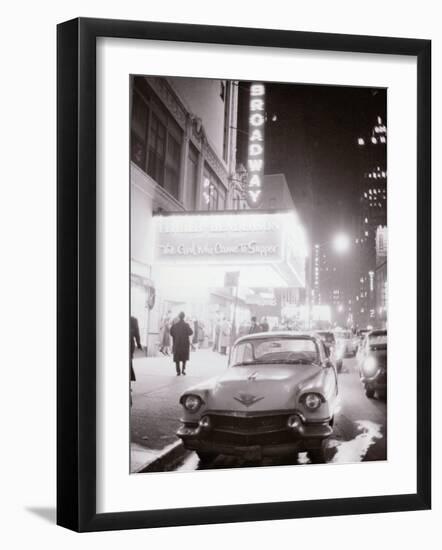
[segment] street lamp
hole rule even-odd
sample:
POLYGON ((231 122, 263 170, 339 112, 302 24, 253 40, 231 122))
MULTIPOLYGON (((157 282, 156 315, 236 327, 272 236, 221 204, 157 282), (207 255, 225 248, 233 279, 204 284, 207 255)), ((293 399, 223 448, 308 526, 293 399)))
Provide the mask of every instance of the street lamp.
POLYGON ((336 252, 341 254, 345 253, 349 250, 351 242, 350 237, 344 233, 339 233, 334 237, 333 242, 333 247, 336 252))

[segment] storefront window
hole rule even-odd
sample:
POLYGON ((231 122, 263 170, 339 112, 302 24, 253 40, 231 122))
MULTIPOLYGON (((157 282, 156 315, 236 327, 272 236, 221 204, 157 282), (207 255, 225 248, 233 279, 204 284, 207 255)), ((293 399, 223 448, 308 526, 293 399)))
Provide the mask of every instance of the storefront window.
POLYGON ((192 210, 195 208, 196 191, 197 177, 198 157, 198 153, 194 146, 190 143, 189 150, 189 154, 187 167, 186 180, 186 207, 192 210))
POLYGON ((202 210, 221 210, 225 209, 226 195, 225 189, 219 179, 215 175, 210 168, 206 166, 204 172, 202 190, 202 210))
POLYGON ((181 165, 182 130, 172 116, 160 102, 156 99, 143 79, 136 79, 134 85, 131 133, 131 159, 135 163, 152 177, 156 183, 163 187, 175 198, 179 198, 179 184, 181 165))
POLYGON ((133 97, 132 114, 131 141, 131 159, 141 168, 145 171, 146 157, 147 131, 148 125, 148 107, 144 99, 139 93, 135 92, 133 97))
POLYGON ((180 160, 181 148, 181 144, 177 141, 169 134, 167 140, 167 149, 165 173, 164 188, 174 197, 178 198, 179 182, 180 160))
POLYGON ((149 141, 148 173, 159 185, 163 185, 164 177, 165 153, 166 133, 166 129, 153 112, 150 126, 149 141))

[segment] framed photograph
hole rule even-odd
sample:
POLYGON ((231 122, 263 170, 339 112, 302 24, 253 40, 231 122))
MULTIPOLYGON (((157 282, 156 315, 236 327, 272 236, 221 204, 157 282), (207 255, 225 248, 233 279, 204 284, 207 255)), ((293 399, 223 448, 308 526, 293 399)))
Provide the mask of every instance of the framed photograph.
POLYGON ((78 532, 430 509, 431 503, 431 360, 430 231, 431 43, 427 40, 81 18, 58 25, 58 408, 57 524, 78 532))

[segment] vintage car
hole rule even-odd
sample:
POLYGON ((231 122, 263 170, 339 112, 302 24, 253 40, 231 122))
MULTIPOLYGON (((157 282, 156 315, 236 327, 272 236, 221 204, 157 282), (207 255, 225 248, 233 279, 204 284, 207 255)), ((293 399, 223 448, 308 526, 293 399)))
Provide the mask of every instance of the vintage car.
POLYGON ((366 396, 370 398, 374 397, 376 391, 378 396, 385 397, 387 388, 387 332, 384 328, 380 330, 373 330, 367 333, 362 344, 358 354, 359 371, 361 380, 365 389, 366 396))
POLYGON ((247 460, 258 460, 265 456, 278 456, 294 454, 300 451, 308 451, 311 462, 324 462, 324 442, 332 433, 338 392, 337 373, 321 338, 315 335, 286 332, 268 332, 244 336, 238 339, 233 346, 228 367, 221 375, 188 389, 179 399, 183 409, 182 424, 177 433, 182 440, 185 448, 196 451, 202 463, 212 460, 219 454, 241 456, 247 460))
POLYGON ((330 358, 334 361, 338 373, 342 372, 343 360, 342 354, 338 352, 336 346, 336 342, 334 334, 332 331, 318 330, 315 332, 321 337, 324 342, 325 347, 328 349, 330 358))

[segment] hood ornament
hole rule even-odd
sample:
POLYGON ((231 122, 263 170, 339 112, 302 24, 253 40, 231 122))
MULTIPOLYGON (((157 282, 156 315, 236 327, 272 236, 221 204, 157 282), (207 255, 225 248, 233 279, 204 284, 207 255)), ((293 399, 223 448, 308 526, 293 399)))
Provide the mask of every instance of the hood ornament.
POLYGON ((256 371, 252 373, 246 378, 251 381, 255 381, 258 375, 258 372, 256 371))
POLYGON ((258 397, 251 394, 241 393, 237 396, 239 397, 234 397, 235 400, 239 402, 246 407, 249 407, 254 404, 263 399, 265 398, 263 397, 258 397))

